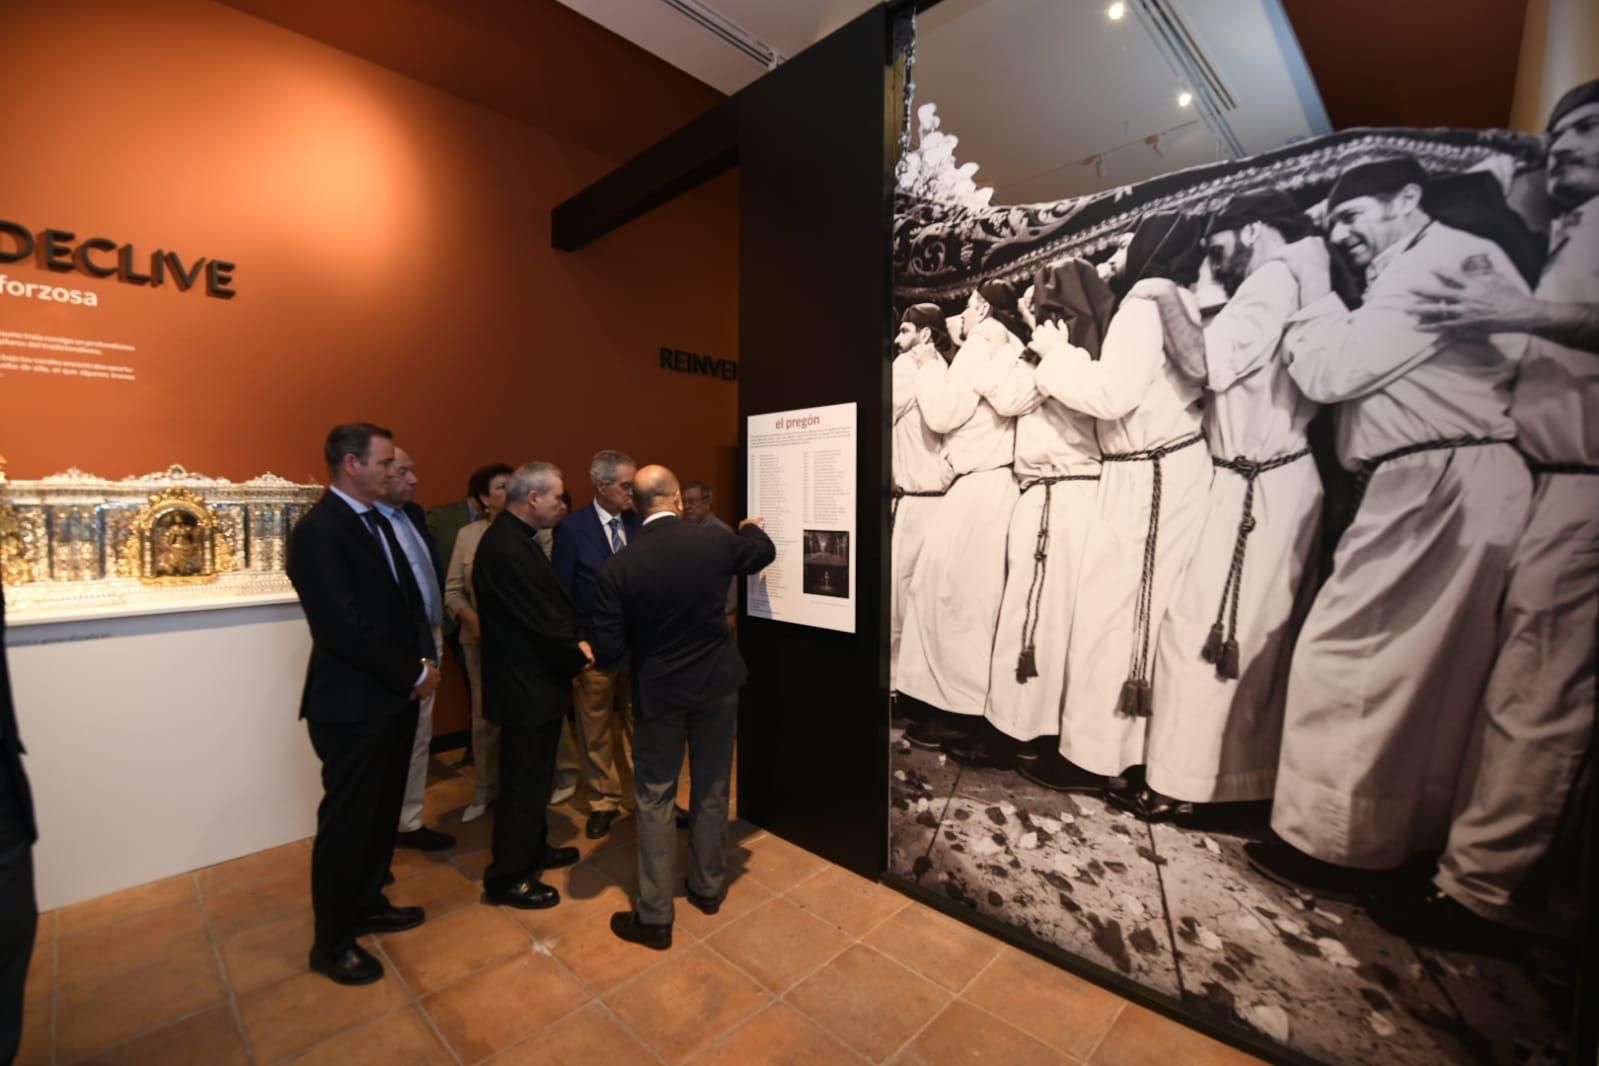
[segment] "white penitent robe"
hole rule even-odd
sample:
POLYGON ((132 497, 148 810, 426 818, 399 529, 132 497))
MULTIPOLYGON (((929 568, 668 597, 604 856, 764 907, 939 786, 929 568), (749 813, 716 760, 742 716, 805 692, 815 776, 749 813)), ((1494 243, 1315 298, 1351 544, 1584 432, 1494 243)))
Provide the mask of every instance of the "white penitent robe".
MULTIPOLYGON (((1197 538, 1212 474, 1209 455, 1201 442, 1169 453, 1160 460, 1161 488, 1150 591, 1148 635, 1135 621, 1151 527, 1155 461, 1105 461, 1096 487, 1094 516, 1083 551, 1073 604, 1060 754, 1091 772, 1112 776, 1144 760, 1146 718, 1123 713, 1121 695, 1140 651, 1153 658, 1159 625, 1197 538)), ((1156 304, 1147 298, 1128 297, 1112 319, 1098 362, 1068 343, 1047 352, 1035 375, 1039 391, 1075 410, 1094 417, 1101 452, 1107 456, 1147 451, 1180 442, 1200 433, 1202 389, 1166 358, 1164 333, 1156 304)))
MULTIPOLYGON (((1497 611, 1512 551, 1526 523, 1532 484, 1524 463, 1509 443, 1416 452, 1385 461, 1372 473, 1356 516, 1337 546, 1332 573, 1315 598, 1293 654, 1272 826, 1290 844, 1319 859, 1356 868, 1391 869, 1417 853, 1439 850, 1444 844, 1469 735, 1496 647, 1497 611)), ((1349 312, 1333 294, 1304 309, 1284 339, 1291 375, 1309 398, 1341 405, 1337 432, 1340 461, 1350 470, 1404 447, 1451 439, 1510 440, 1516 429, 1509 416, 1510 390, 1526 341, 1518 335, 1467 340, 1418 330, 1412 288, 1436 285, 1435 271, 1494 270, 1514 285, 1524 285, 1502 252, 1492 242, 1434 223, 1377 258, 1362 308, 1349 312)))
POLYGON ((1270 799, 1276 777, 1288 667, 1297 626, 1304 616, 1307 569, 1315 556, 1323 488, 1308 449, 1306 428, 1316 409, 1289 377, 1278 350, 1289 316, 1299 309, 1298 281, 1284 263, 1273 260, 1253 271, 1204 332, 1210 397, 1203 421, 1210 453, 1218 459, 1263 462, 1301 452, 1301 458, 1257 475, 1252 491, 1244 475, 1224 467, 1216 468, 1199 539, 1159 634, 1147 768, 1149 786, 1166 795, 1193 802, 1270 799), (1221 677, 1217 664, 1201 656, 1226 598, 1220 632, 1235 635, 1238 672, 1234 677, 1221 677), (1234 607, 1228 589, 1247 497, 1254 526, 1247 536, 1234 607))
POLYGON ((916 400, 915 384, 918 368, 934 360, 942 362, 944 357, 928 345, 897 356, 892 366, 893 423, 891 465, 896 496, 892 503, 891 559, 892 572, 890 686, 897 690, 897 662, 903 624, 905 597, 933 519, 938 497, 916 494, 945 492, 953 475, 942 457, 942 436, 928 428, 916 400))
MULTIPOLYGON (((1588 802, 1581 781, 1591 788, 1591 751, 1595 712, 1596 631, 1599 627, 1599 354, 1533 337, 1520 371, 1511 410, 1537 478, 1529 525, 1514 551, 1499 633, 1499 651, 1486 688, 1476 750, 1460 793, 1461 804, 1439 864, 1438 886, 1484 918, 1568 936, 1580 926, 1582 902, 1558 876, 1561 849, 1571 849, 1588 802)), ((1535 295, 1549 302, 1599 304, 1599 201, 1592 200, 1558 222, 1551 253, 1535 295)))
POLYGON ((997 728, 1017 739, 1027 740, 1060 732, 1074 595, 1084 546, 1094 518, 1100 465, 1094 419, 1043 395, 1036 389, 1034 365, 1019 359, 986 395, 999 413, 1016 415, 1014 476, 1021 494, 1009 518, 1006 580, 994 645, 986 716, 997 728), (1018 672, 1024 654, 1032 669, 1018 672))
POLYGON ((918 369, 915 392, 922 419, 931 431, 944 435, 942 458, 951 481, 947 494, 934 500, 929 530, 907 589, 903 628, 895 672, 898 691, 940 709, 963 715, 981 715, 986 705, 990 656, 1004 583, 1006 520, 1018 495, 1010 470, 1014 449, 1014 418, 1000 415, 982 395, 1021 354, 1021 343, 999 323, 991 319, 979 324, 948 366, 938 359, 918 369))

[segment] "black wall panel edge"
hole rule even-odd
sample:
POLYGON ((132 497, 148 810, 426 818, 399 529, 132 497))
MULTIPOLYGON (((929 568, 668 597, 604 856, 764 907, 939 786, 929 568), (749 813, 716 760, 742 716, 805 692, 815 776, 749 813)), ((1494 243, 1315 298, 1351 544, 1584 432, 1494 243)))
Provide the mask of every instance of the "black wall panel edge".
POLYGON ((858 404, 856 634, 845 634, 759 619, 746 619, 740 638, 751 676, 741 705, 738 807, 742 816, 820 855, 874 880, 886 869, 888 792, 888 596, 889 349, 892 333, 890 242, 892 220, 891 165, 897 146, 901 83, 890 63, 891 14, 881 6, 860 17, 740 92, 740 455, 750 415, 846 402, 858 404))

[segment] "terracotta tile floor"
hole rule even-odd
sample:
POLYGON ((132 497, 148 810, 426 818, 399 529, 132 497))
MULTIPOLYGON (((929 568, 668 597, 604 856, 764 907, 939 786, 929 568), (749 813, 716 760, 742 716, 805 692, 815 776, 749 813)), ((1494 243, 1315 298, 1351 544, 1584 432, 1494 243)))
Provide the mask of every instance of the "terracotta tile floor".
POLYGON ((476 881, 486 860, 489 820, 460 826, 471 773, 436 759, 427 819, 461 838, 447 854, 398 853, 391 900, 428 907, 428 923, 416 930, 368 942, 387 967, 383 981, 363 988, 341 988, 305 970, 310 931, 308 842, 302 841, 43 915, 29 987, 22 1063, 192 1063, 465 1064, 774 1063, 1042 1063, 1137 1064, 1242 1063, 1254 1060, 744 823, 735 823, 729 863, 735 879, 722 914, 709 919, 680 902, 674 947, 662 954, 616 941, 606 924, 633 884, 631 819, 597 845, 581 840, 582 812, 567 804, 551 820, 556 842, 581 842, 588 856, 576 868, 551 873, 564 902, 552 911, 526 913, 481 906, 476 881))

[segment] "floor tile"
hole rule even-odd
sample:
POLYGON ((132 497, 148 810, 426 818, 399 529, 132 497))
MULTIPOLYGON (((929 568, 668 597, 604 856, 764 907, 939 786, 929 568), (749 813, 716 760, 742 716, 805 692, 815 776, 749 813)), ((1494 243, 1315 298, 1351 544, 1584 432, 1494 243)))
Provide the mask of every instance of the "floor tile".
POLYGON ((530 935, 497 908, 479 905, 466 908, 425 923, 418 928, 382 937, 382 947, 414 994, 426 995, 499 960, 531 951, 530 935))
POLYGON ((769 1066, 840 1066, 862 1063, 861 1056, 832 1037, 803 1015, 782 1003, 775 1003, 736 1029, 732 1034, 693 1059, 694 1066, 749 1066, 755 1062, 769 1066))
POLYGON ((482 886, 451 865, 437 864, 417 871, 387 889, 387 897, 396 906, 423 906, 429 921, 470 903, 478 903, 482 886))
POLYGON ((669 1063, 680 1063, 710 1044, 771 1000, 767 992, 702 944, 685 950, 646 974, 615 989, 605 996, 606 1004, 669 1063))
POLYGON ((207 947, 210 941, 205 917, 198 903, 190 901, 173 905, 100 924, 86 931, 63 938, 57 943, 57 976, 62 988, 75 987, 112 977, 153 963, 173 953, 207 947))
POLYGON ((788 993, 786 1000, 839 1039, 876 1061, 886 1057, 935 1016, 951 998, 948 992, 870 948, 858 943, 788 993))
POLYGON ((57 932, 58 911, 49 911, 39 914, 36 926, 35 943, 40 944, 50 942, 56 938, 57 932))
POLYGON ((1467 1058, 1457 1014, 1409 946, 1381 930, 1360 909, 1348 904, 1313 899, 1259 877, 1247 863, 1241 838, 1218 833, 1211 836, 1160 824, 1154 831, 1183 984, 1189 1003, 1225 1023, 1252 1029, 1320 1060, 1418 1066, 1467 1058))
MULTIPOLYGON (((1094 1066, 1237 1066, 1261 1061, 1246 1053, 1212 1039, 1169 1018, 1134 1004, 1128 1004, 1089 1061, 1094 1066)), ((1364 1061, 1387 1062, 1382 1058, 1364 1061)))
POLYGON ((195 899, 196 889, 193 874, 184 874, 138 886, 65 907, 55 912, 57 919, 56 936, 63 936, 82 931, 103 922, 195 899))
POLYGON ((787 894, 790 899, 811 913, 856 937, 862 936, 907 905, 910 901, 905 895, 839 867, 834 866, 790 889, 787 894))
POLYGON ((984 776, 966 770, 930 853, 931 868, 920 884, 969 908, 1105 968, 1123 974, 1156 991, 1178 998, 1181 988, 1164 910, 1158 849, 1152 845, 1149 826, 1093 797, 1062 795, 1007 775, 1010 799, 974 799, 967 794, 984 776))
POLYGON ((529 951, 469 976, 421 1002, 450 1047, 467 1063, 476 1062, 506 1048, 589 1001, 592 996, 552 957, 529 951))
POLYGON ((21 1040, 14 1066, 50 1066, 52 1059, 51 1005, 49 1001, 36 1002, 25 1000, 25 1005, 21 1040))
POLYGON ((453 1066, 455 1061, 414 1006, 408 1006, 393 1013, 341 1033, 315 1046, 303 1055, 292 1060, 296 1066, 453 1066))
POLYGON ((203 905, 209 919, 213 935, 222 940, 244 930, 296 916, 311 915, 310 879, 308 875, 298 876, 291 875, 265 880, 204 897, 203 905))
POLYGON ((47 1000, 53 992, 56 982, 56 955, 57 945, 51 941, 41 944, 36 943, 29 958, 29 964, 26 976, 24 994, 25 1002, 33 1003, 47 1000))
POLYGON ((545 872, 542 879, 561 893, 561 901, 556 907, 538 910, 505 909, 506 913, 540 939, 548 939, 600 916, 608 917, 613 913, 630 909, 631 901, 627 893, 593 864, 584 862, 575 866, 545 872))
POLYGON ((771 991, 780 993, 848 947, 854 938, 796 906, 785 898, 777 897, 717 931, 707 942, 713 949, 759 981, 771 991))
POLYGON ((824 869, 828 865, 825 860, 778 837, 768 835, 749 845, 749 856, 745 864, 748 873, 774 892, 785 892, 824 869))
POLYGON ((307 970, 309 952, 314 939, 314 924, 309 912, 246 930, 220 942, 219 946, 227 979, 235 992, 242 994, 307 970))
POLYGON ((963 997, 1054 1048, 1078 1058, 1085 1058, 1100 1041, 1126 1003, 1119 996, 1045 961, 1007 946, 964 992, 963 997))
MULTIPOLYGON (((390 865, 390 872, 396 877, 396 884, 403 882, 418 874, 431 870, 450 866, 455 849, 436 852, 426 852, 409 848, 396 848, 393 854, 390 865)), ((393 891, 393 887, 385 891, 393 891)))
POLYGON ((469 851, 456 853, 450 864, 468 879, 478 884, 480 892, 482 879, 485 871, 492 861, 492 850, 486 847, 469 851))
POLYGON ((998 955, 1002 945, 993 937, 919 903, 912 903, 875 928, 863 941, 951 991, 959 991, 987 964, 998 955))
POLYGON ((210 946, 173 955, 153 965, 62 993, 57 998, 56 1032, 58 1056, 67 1061, 93 1049, 129 1039, 162 1024, 222 1001, 226 993, 210 946))
POLYGON ((654 1063, 657 1057, 625 1028, 607 1009, 595 1003, 538 1032, 526 1040, 492 1060, 493 1066, 629 1066, 636 1063, 654 1063))
POLYGON ((741 875, 728 882, 727 892, 716 915, 706 915, 688 903, 684 886, 679 883, 674 896, 675 923, 678 929, 686 929, 698 937, 709 936, 726 927, 740 917, 774 898, 774 892, 751 876, 741 875))
POLYGON ((303 841, 296 841, 248 855, 201 870, 197 875, 201 895, 208 897, 283 877, 299 877, 305 885, 309 884, 311 851, 303 841))
POLYGON ((937 1016, 894 1060, 896 1066, 960 1066, 964 1064, 988 1062, 1014 1066, 1049 1066, 1077 1061, 993 1016, 957 999, 937 1016))
POLYGON ((608 916, 598 916, 548 941, 549 950, 595 993, 603 994, 642 971, 660 964, 675 953, 686 951, 696 940, 682 930, 675 930, 673 948, 662 952, 621 940, 611 932, 608 916))
POLYGON ((404 1005, 409 997, 403 985, 390 972, 374 984, 354 987, 337 985, 322 975, 308 971, 238 997, 237 1006, 258 1063, 269 1063, 306 1049, 345 1030, 390 1013, 404 1005))
POLYGON ((94 1055, 90 1061, 97 1066, 176 1066, 248 1066, 250 1061, 245 1042, 232 1010, 223 1003, 138 1038, 94 1055))

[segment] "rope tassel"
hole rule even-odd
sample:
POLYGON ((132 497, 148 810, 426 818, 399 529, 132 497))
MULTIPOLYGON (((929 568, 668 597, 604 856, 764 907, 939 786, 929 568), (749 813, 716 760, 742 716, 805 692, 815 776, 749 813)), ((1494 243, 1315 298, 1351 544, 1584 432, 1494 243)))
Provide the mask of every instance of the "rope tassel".
POLYGON ((1219 659, 1216 663, 1216 670, 1218 677, 1224 680, 1236 680, 1240 675, 1240 653, 1237 639, 1228 639, 1223 644, 1219 659))
POLYGON ((1200 654, 1203 661, 1215 665, 1219 660, 1225 637, 1222 625, 1218 622, 1211 627, 1208 635, 1200 654))
POLYGON ((1029 679, 1039 676, 1036 664, 1035 649, 1031 645, 1022 650, 1019 655, 1016 670, 1017 683, 1026 683, 1029 679))

